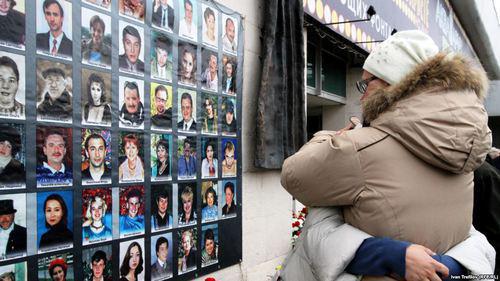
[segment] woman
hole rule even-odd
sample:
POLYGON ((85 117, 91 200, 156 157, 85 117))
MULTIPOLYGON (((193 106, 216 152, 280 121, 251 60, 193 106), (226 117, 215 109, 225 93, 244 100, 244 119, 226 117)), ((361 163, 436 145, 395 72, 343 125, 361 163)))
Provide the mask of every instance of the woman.
POLYGON ((14 272, 10 271, 8 272, 6 272, 0 275, 0 281, 16 281, 14 272))
POLYGON ((73 233, 69 230, 67 226, 68 217, 68 210, 65 202, 62 197, 58 194, 50 194, 46 199, 44 203, 45 221, 45 225, 49 230, 41 236, 39 248, 44 249, 56 246, 64 245, 68 245, 73 243, 73 233))
POLYGON ((211 45, 216 45, 215 23, 215 16, 214 12, 211 8, 207 7, 204 12, 204 17, 205 25, 204 27, 205 31, 203 34, 203 42, 205 42, 211 45))
POLYGON ((236 206, 234 203, 234 184, 231 182, 227 182, 224 187, 225 193, 225 199, 226 203, 223 207, 222 210, 222 214, 223 216, 232 215, 236 214, 236 206))
POLYGON ((141 247, 138 242, 132 242, 129 246, 126 253, 122 263, 120 267, 120 281, 134 281, 138 280, 138 276, 143 270, 143 261, 144 263, 143 256, 141 247))
POLYGON ((196 82, 195 78, 196 68, 196 51, 189 45, 185 45, 180 48, 182 56, 182 59, 179 59, 179 82, 185 84, 192 85, 194 86, 196 82))
POLYGON ((157 178, 162 177, 170 177, 169 151, 169 146, 168 141, 164 139, 160 139, 157 144, 156 146, 157 162, 156 167, 156 171, 154 171, 153 175, 156 175, 157 178))
POLYGON ((217 132, 217 113, 215 109, 214 108, 214 103, 212 99, 212 98, 207 97, 204 101, 204 105, 205 111, 204 116, 204 120, 202 129, 202 133, 216 134, 217 132))
POLYGON ((214 263, 217 262, 218 254, 218 246, 215 241, 213 229, 208 229, 205 231, 204 238, 204 248, 201 255, 202 257, 202 266, 206 266, 214 263))
POLYGON ((126 159, 119 167, 119 181, 144 181, 144 170, 143 166, 142 161, 138 155, 140 147, 138 138, 132 134, 128 134, 123 137, 122 145, 126 155, 126 159))
POLYGON ((19 132, 16 128, 10 126, 4 125, 0 125, 0 187, 14 185, 24 183, 25 179, 25 170, 24 166, 21 162, 14 158, 20 149, 21 143, 21 138, 19 132))
POLYGON ((183 190, 181 194, 182 206, 181 214, 179 216, 179 225, 185 225, 192 224, 196 223, 196 213, 193 207, 193 200, 194 194, 193 190, 190 186, 186 186, 183 190))
POLYGON ((105 201, 100 196, 96 196, 89 201, 86 213, 86 221, 82 224, 83 238, 83 242, 93 242, 102 241, 108 239, 112 237, 112 232, 110 228, 104 224, 103 220, 106 214, 107 209, 107 205, 105 201))
POLYGON ((48 270, 50 276, 53 281, 66 281, 67 270, 68 266, 64 260, 60 258, 57 258, 50 262, 48 269, 48 270))
POLYGON ((202 178, 210 178, 217 177, 218 166, 218 162, 217 157, 214 157, 214 147, 212 143, 211 142, 207 142, 205 149, 206 154, 206 158, 202 160, 202 178))
POLYGON ((82 116, 85 123, 88 123, 104 125, 111 125, 111 109, 110 105, 106 101, 106 97, 105 84, 103 78, 97 74, 93 73, 89 77, 87 84, 87 91, 88 101, 82 109, 82 116))
POLYGON ((185 272, 196 267, 196 248, 194 248, 193 234, 191 230, 187 230, 182 233, 181 240, 180 256, 178 262, 178 272, 185 272))
POLYGON ((119 10, 121 14, 133 17, 139 20, 143 20, 144 16, 144 7, 143 0, 121 0, 119 3, 119 10))
POLYGON ((218 218, 218 214, 217 197, 216 193, 213 187, 209 187, 205 193, 205 199, 206 205, 202 210, 202 221, 206 221, 215 220, 218 218))

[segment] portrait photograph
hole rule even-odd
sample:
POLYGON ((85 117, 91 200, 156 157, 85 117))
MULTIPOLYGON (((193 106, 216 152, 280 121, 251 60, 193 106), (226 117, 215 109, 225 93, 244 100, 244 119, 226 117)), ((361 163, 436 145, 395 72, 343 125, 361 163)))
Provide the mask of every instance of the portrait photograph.
POLYGON ((222 135, 236 136, 237 130, 237 122, 236 118, 237 114, 236 107, 236 98, 223 97, 221 105, 221 123, 220 121, 221 127, 222 135))
POLYGON ((112 259, 112 245, 105 245, 97 247, 84 249, 82 252, 82 259, 83 275, 84 281, 92 281, 96 280, 107 281, 112 281, 113 274, 112 273, 113 268, 112 259))
POLYGON ((201 173, 201 177, 205 179, 206 178, 218 178, 218 152, 217 145, 218 143, 217 138, 207 138, 203 137, 201 140, 202 154, 201 173))
POLYGON ((119 11, 120 15, 128 18, 142 22, 144 22, 145 12, 145 4, 146 0, 118 0, 119 6, 119 11))
POLYGON ((144 186, 131 186, 129 187, 124 187, 120 188, 120 205, 119 212, 120 216, 119 220, 120 230, 120 238, 128 237, 130 236, 144 234, 145 226, 144 214, 145 214, 144 186))
POLYGON ((183 85, 192 87, 196 87, 197 53, 197 47, 192 44, 179 41, 178 54, 178 83, 183 85))
POLYGON ((120 263, 119 271, 120 281, 134 280, 139 281, 145 281, 145 254, 144 239, 137 239, 120 243, 120 263))
POLYGON ((178 245, 178 260, 177 258, 178 273, 179 275, 187 273, 193 271, 197 269, 197 265, 196 261, 197 257, 197 244, 198 236, 197 228, 192 228, 190 229, 185 229, 177 231, 178 245))
POLYGON ((197 7, 198 1, 194 0, 178 0, 178 6, 180 10, 179 13, 179 36, 195 41, 197 41, 198 27, 197 19, 198 19, 197 7))
POLYGON ((9 264, 0 266, 0 280, 11 281, 27 281, 27 263, 25 262, 18 262, 20 263, 9 264))
POLYGON ((111 23, 111 17, 87 8, 81 8, 81 21, 82 25, 81 30, 81 47, 82 63, 110 69, 111 67, 112 46, 111 23))
POLYGON ((3 261, 26 256, 27 252, 27 229, 26 216, 27 212, 26 205, 26 193, 20 193, 18 194, 14 194, 0 195, 0 261, 3 261))
POLYGON ((82 185, 88 185, 111 184, 111 165, 112 161, 111 156, 111 130, 105 130, 82 128, 81 154, 82 158, 81 171, 82 185))
POLYGON ((107 241, 112 239, 112 196, 110 188, 98 188, 96 189, 84 189, 82 192, 82 239, 83 245, 107 241))
POLYGON ((52 191, 50 192, 41 192, 37 193, 37 229, 38 253, 60 250, 73 247, 73 195, 72 191, 52 191))
POLYGON ((72 30, 72 2, 65 0, 35 0, 37 4, 36 7, 36 43, 37 53, 64 59, 68 60, 72 60, 73 53, 72 30))
POLYGON ((152 232, 170 229, 173 225, 173 211, 172 188, 172 184, 154 184, 151 189, 151 228, 152 232))
POLYGON ((145 110, 143 103, 144 99, 144 80, 133 79, 128 77, 120 76, 119 79, 119 106, 120 110, 119 115, 119 128, 125 128, 142 129, 144 128, 145 110))
POLYGON ((202 134, 217 135, 218 129, 218 98, 216 95, 212 95, 207 93, 203 93, 201 100, 202 104, 200 110, 202 113, 202 118, 203 116, 201 130, 202 134))
POLYGON ((38 281, 71 281, 75 280, 74 275, 74 255, 70 252, 55 255, 47 256, 38 258, 38 281))
POLYGON ((98 8, 108 11, 108 12, 111 11, 112 2, 117 1, 115 0, 83 0, 83 3, 85 3, 98 8))
POLYGON ((143 163, 144 155, 144 142, 142 133, 120 132, 119 149, 119 182, 121 183, 140 182, 144 181, 144 161, 143 163))
POLYGON ((16 1, 9 0, 0 6, 0 26, 2 26, 2 33, 0 33, 0 46, 4 46, 24 50, 25 48, 25 40, 26 36, 25 31, 26 22, 25 13, 26 8, 25 5, 25 0, 14 0, 16 1))
POLYGON ((161 84, 155 83, 151 83, 150 90, 151 120, 151 126, 152 130, 167 131, 172 131, 172 111, 173 95, 172 86, 168 85, 161 84))
POLYGON ((178 114, 177 121, 177 128, 179 132, 197 133, 197 118, 196 109, 197 93, 196 91, 180 88, 179 87, 177 102, 178 100, 177 110, 178 114))
POLYGON ((218 33, 218 23, 219 18, 217 9, 208 5, 202 4, 203 21, 202 22, 202 39, 203 43, 211 46, 217 49, 219 36, 218 33))
POLYGON ((197 162, 196 141, 196 137, 192 136, 178 136, 177 143, 178 175, 178 179, 195 179, 197 172, 197 162))
POLYGON ((26 188, 26 172, 25 168, 26 160, 26 152, 25 141, 26 137, 25 130, 25 126, 22 124, 5 123, 0 125, 0 190, 3 189, 26 188))
POLYGON ((206 222, 211 221, 217 220, 219 216, 218 197, 218 184, 216 180, 212 181, 203 181, 202 184, 201 196, 202 204, 202 223, 206 222))
POLYGON ((218 250, 219 245, 218 232, 218 224, 211 224, 202 226, 202 234, 201 238, 202 238, 201 244, 202 250, 201 254, 202 264, 201 266, 204 267, 212 265, 218 263, 218 259, 219 255, 218 250))
POLYGON ((150 267, 151 273, 151 280, 155 281, 164 280, 173 277, 173 246, 172 233, 166 233, 160 235, 151 237, 151 263, 150 267))
POLYGON ((150 48, 151 60, 150 64, 151 66, 151 78, 161 80, 172 82, 173 64, 172 47, 173 45, 172 40, 164 34, 156 31, 151 31, 151 41, 152 43, 150 48))
POLYGON ((72 78, 72 66, 68 64, 63 64, 58 62, 39 59, 38 58, 36 75, 37 79, 37 121, 64 123, 72 124, 73 111, 72 90, 73 83, 72 78))
POLYGON ((73 182, 72 163, 72 128, 38 126, 36 129, 36 140, 37 164, 36 171, 37 187, 46 187, 71 186, 73 182))
POLYGON ((219 192, 224 199, 224 202, 220 204, 222 207, 221 214, 223 218, 232 217, 233 217, 237 215, 237 204, 236 197, 237 199, 236 192, 237 192, 236 185, 236 179, 231 179, 233 180, 223 180, 220 186, 221 186, 221 190, 219 192))
POLYGON ((195 225, 197 222, 197 200, 196 196, 197 192, 197 182, 188 182, 186 183, 178 183, 178 210, 179 226, 184 226, 195 225))
POLYGON ((103 126, 110 127, 112 120, 112 111, 111 107, 112 103, 112 82, 110 73, 100 72, 93 70, 82 68, 81 100, 82 116, 82 124, 84 125, 103 126))
POLYGON ((203 48, 202 51, 202 70, 201 79, 202 89, 217 92, 218 88, 219 79, 218 70, 218 60, 217 53, 209 49, 203 48))
POLYGON ((235 54, 237 53, 238 41, 238 23, 237 19, 225 14, 222 14, 222 40, 223 50, 230 53, 235 54))
POLYGON ((160 181, 171 180, 172 164, 172 147, 173 149, 172 135, 168 134, 150 134, 151 142, 151 181, 160 181))
POLYGON ((2 83, 2 95, 0 95, 0 118, 19 119, 25 119, 25 108, 26 103, 25 94, 25 57, 21 55, 0 51, 0 80, 5 82, 2 83))
POLYGON ((173 0, 152 0, 153 4, 149 6, 153 9, 152 12, 152 26, 169 32, 172 32, 174 28, 175 15, 174 6, 173 0))
MULTIPOLYGON (((136 26, 123 21, 119 21, 119 71, 127 73, 142 76, 144 75, 144 55, 143 46, 145 46, 144 41, 144 31, 142 27, 136 26)), ((132 1, 143 1, 141 0, 129 0, 132 1)), ((121 1, 128 1, 126 0, 118 0, 121 1)))
POLYGON ((237 73, 237 61, 236 57, 229 56, 225 55, 223 55, 222 64, 222 92, 225 94, 232 95, 236 95, 237 91, 236 75, 237 73))
POLYGON ((221 150, 223 154, 222 157, 223 158, 222 163, 222 177, 237 177, 237 162, 238 158, 237 151, 237 139, 223 138, 221 144, 221 150))

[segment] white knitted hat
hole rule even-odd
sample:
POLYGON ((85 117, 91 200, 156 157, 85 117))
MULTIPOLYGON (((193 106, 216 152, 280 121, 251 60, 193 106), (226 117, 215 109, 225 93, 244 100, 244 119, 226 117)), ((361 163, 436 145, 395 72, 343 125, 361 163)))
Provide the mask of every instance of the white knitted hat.
POLYGON ((426 61, 437 54, 439 49, 432 39, 426 34, 418 30, 409 30, 407 31, 401 31, 396 33, 380 44, 373 50, 367 58, 362 68, 391 85, 397 84, 418 65, 426 61))

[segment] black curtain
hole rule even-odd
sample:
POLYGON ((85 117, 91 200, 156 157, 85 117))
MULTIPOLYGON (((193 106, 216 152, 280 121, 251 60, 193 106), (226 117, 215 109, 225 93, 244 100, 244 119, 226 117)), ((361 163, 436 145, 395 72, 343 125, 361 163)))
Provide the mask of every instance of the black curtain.
POLYGON ((265 6, 264 26, 262 33, 263 38, 261 83, 258 98, 257 113, 255 166, 260 168, 275 169, 280 169, 285 158, 293 154, 306 142, 306 127, 304 81, 304 49, 303 26, 304 18, 302 0, 265 0, 265 6))

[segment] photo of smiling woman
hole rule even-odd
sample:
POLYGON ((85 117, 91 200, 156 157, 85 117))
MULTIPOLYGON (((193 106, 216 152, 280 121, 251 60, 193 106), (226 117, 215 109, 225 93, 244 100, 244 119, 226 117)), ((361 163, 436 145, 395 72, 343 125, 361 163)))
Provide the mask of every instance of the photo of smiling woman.
POLYGON ((99 242, 103 242, 112 239, 112 217, 111 213, 112 207, 111 189, 86 189, 82 191, 82 199, 83 203, 82 210, 82 235, 83 245, 99 242))
POLYGON ((25 57, 18 55, 5 52, 0 52, 0 78, 3 82, 1 86, 2 90, 2 95, 0 95, 0 118, 25 119, 25 57))
POLYGON ((139 182, 144 181, 144 167, 142 159, 143 159, 143 139, 142 134, 134 133, 121 132, 120 154, 119 179, 119 183, 126 182, 139 182))
POLYGON ((120 265, 120 281, 144 281, 144 239, 137 239, 139 240, 134 240, 120 243, 120 265))
MULTIPOLYGON (((37 263, 38 265, 38 281, 70 281, 74 280, 74 269, 73 267, 74 257, 72 253, 67 252, 59 254, 43 257, 38 259, 37 263)), ((34 268, 30 268, 31 271, 34 268)))
POLYGON ((82 107, 82 125, 90 125, 111 126, 111 74, 93 71, 86 69, 82 69, 82 91, 81 97, 82 107))
POLYGON ((39 253, 68 248, 73 246, 73 233, 71 229, 73 228, 73 206, 72 191, 60 191, 58 192, 45 192, 37 194, 37 208, 38 232, 37 230, 39 245, 38 251, 39 253))

